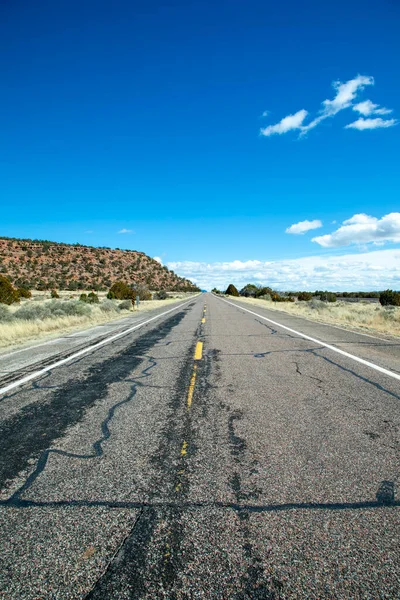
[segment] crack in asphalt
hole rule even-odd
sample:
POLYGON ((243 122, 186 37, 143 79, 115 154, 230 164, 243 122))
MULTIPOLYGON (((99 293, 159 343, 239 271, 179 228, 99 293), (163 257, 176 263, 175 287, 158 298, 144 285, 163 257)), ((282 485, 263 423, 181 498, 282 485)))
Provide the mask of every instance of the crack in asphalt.
MULTIPOLYGON (((136 392, 135 382, 129 396, 111 407, 101 425, 102 436, 93 443, 94 454, 86 455, 77 455, 48 447, 49 443, 61 436, 68 427, 78 422, 88 408, 107 396, 108 384, 120 381, 143 361, 143 355, 160 339, 164 338, 167 333, 183 319, 187 309, 164 321, 160 327, 145 333, 118 355, 107 359, 100 365, 95 365, 89 369, 89 374, 84 381, 74 381, 71 385, 65 384, 55 392, 50 402, 39 405, 29 405, 23 408, 21 412, 0 425, 0 441, 2 476, 0 481, 3 485, 29 466, 28 460, 39 453, 39 458, 35 469, 28 477, 25 482, 9 499, 8 503, 18 503, 21 494, 29 488, 45 467, 50 454, 59 454, 69 457, 88 459, 102 455, 102 443, 110 436, 108 425, 118 407, 132 400, 136 392), (44 441, 42 432, 48 430, 49 423, 52 424, 51 432, 44 441)), ((156 362, 143 370, 147 371, 155 366, 156 362)), ((144 373, 140 376, 148 376, 144 373)))
POLYGON ((352 369, 348 368, 325 356, 317 353, 318 350, 324 348, 307 349, 306 351, 312 354, 316 357, 322 359, 330 364, 335 366, 341 370, 348 373, 378 389, 398 400, 400 400, 400 395, 394 393, 389 390, 382 385, 373 381, 367 377, 363 376, 352 369))
MULTIPOLYGON (((276 578, 268 579, 265 575, 262 559, 251 540, 250 535, 250 510, 238 510, 239 528, 243 537, 242 549, 246 564, 246 574, 241 577, 243 588, 235 593, 235 600, 255 599, 264 600, 275 600, 276 592, 282 587, 282 583, 276 578)), ((246 440, 235 433, 235 422, 243 419, 243 412, 239 410, 234 410, 228 420, 228 437, 233 461, 238 466, 229 482, 236 500, 236 505, 240 506, 242 500, 257 499, 263 490, 257 489, 250 489, 247 493, 242 490, 242 478, 239 473, 239 469, 243 470, 247 448, 246 440)), ((252 460, 251 474, 257 473, 258 460, 252 460)))
MULTIPOLYGON (((117 409, 123 405, 132 401, 136 394, 137 390, 137 385, 135 382, 131 387, 131 393, 124 399, 116 403, 109 409, 106 417, 101 424, 101 436, 96 441, 92 443, 93 454, 79 454, 54 448, 50 448, 44 451, 37 462, 35 470, 30 474, 24 483, 4 504, 14 506, 18 504, 23 493, 28 491, 35 481, 45 470, 50 455, 54 454, 68 458, 73 458, 85 460, 101 457, 104 452, 103 447, 103 443, 109 439, 111 435, 109 425, 112 420, 117 409)), ((157 365, 157 362, 149 356, 148 359, 151 364, 141 371, 141 375, 137 379, 150 376, 149 371, 157 365)))
POLYGON ((191 417, 185 406, 187 387, 193 363, 194 340, 189 353, 182 366, 177 380, 178 386, 169 402, 170 415, 161 433, 159 446, 150 459, 157 471, 147 493, 151 501, 128 503, 130 508, 143 509, 142 513, 122 545, 115 559, 110 561, 105 572, 97 581, 85 600, 101 600, 118 597, 118 590, 125 586, 135 590, 135 598, 139 599, 148 592, 148 586, 154 582, 169 594, 169 598, 174 598, 172 589, 181 566, 181 557, 180 548, 184 534, 182 520, 182 515, 185 508, 189 482, 186 474, 185 465, 188 457, 196 451, 195 445, 191 442, 191 417), (189 440, 185 449, 185 455, 181 453, 182 440, 189 440), (154 501, 155 496, 166 495, 167 501, 154 501))
POLYGON ((296 373, 304 377, 317 381, 319 385, 318 386, 318 387, 322 386, 325 382, 321 379, 312 375, 302 373, 300 370, 300 366, 298 361, 294 361, 294 363, 293 363, 296 367, 296 373))

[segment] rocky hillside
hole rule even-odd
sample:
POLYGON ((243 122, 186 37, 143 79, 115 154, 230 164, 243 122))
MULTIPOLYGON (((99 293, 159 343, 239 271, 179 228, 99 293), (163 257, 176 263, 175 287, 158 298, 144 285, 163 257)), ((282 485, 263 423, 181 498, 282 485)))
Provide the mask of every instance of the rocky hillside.
POLYGON ((72 245, 47 241, 0 238, 0 273, 6 276, 15 286, 41 290, 50 289, 70 290, 85 289, 103 290, 109 288, 113 282, 121 280, 131 284, 142 284, 152 290, 197 291, 197 287, 188 280, 179 276, 142 252, 102 247, 98 248, 76 244, 72 245))

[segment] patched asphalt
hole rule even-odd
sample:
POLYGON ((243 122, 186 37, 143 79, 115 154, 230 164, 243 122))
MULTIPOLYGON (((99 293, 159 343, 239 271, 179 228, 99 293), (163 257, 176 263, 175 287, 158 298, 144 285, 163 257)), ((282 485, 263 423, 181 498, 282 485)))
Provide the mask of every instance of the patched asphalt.
MULTIPOLYGON (((400 599, 399 503, 396 489, 399 475, 399 381, 290 333, 209 294, 203 294, 184 307, 69 364, 52 370, 42 378, 0 397, 1 568, 0 597, 15 599, 186 599, 206 598, 262 599, 329 598, 400 599), (204 342, 202 360, 193 361, 197 341, 204 342), (188 405, 189 384, 194 373, 196 378, 192 403, 188 405)), ((400 371, 397 343, 361 336, 247 305, 254 312, 388 368, 400 371)))

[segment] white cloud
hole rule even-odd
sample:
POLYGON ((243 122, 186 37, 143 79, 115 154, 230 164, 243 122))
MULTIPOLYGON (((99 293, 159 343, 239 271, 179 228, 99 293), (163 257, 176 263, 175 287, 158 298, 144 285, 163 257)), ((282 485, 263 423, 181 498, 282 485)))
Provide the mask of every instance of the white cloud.
POLYGON ((134 231, 130 229, 122 228, 124 229, 119 230, 118 233, 121 234, 125 234, 134 233, 134 231))
POLYGON ((268 137, 274 134, 280 134, 285 133, 291 130, 298 130, 302 128, 302 124, 308 113, 307 111, 303 109, 292 115, 290 115, 284 118, 278 123, 274 125, 269 126, 260 130, 261 135, 268 137))
POLYGON ((152 258, 154 259, 152 260, 154 260, 161 264, 161 265, 163 264, 162 261, 161 257, 156 256, 152 258))
POLYGON ((345 126, 346 129, 352 128, 353 129, 362 130, 382 128, 386 128, 391 127, 397 124, 397 122, 395 119, 391 119, 385 120, 381 118, 377 118, 369 119, 359 118, 359 119, 345 126))
POLYGON ((270 111, 266 110, 262 113, 262 117, 267 117, 270 113, 270 111))
POLYGON ((400 242, 400 213, 395 212, 385 215, 380 219, 364 214, 357 214, 343 222, 342 226, 331 234, 316 237, 311 240, 324 247, 331 248, 344 246, 354 244, 362 244, 371 243, 380 244, 386 242, 400 242))
POLYGON ((351 224, 363 225, 368 224, 375 223, 379 220, 375 217, 373 217, 364 213, 357 213, 350 218, 344 221, 343 220, 343 225, 353 225, 351 224))
MULTIPOLYGON (((389 114, 391 110, 373 103, 369 100, 355 104, 353 103, 359 93, 367 86, 374 85, 374 78, 370 76, 358 75, 356 77, 343 83, 339 81, 332 83, 336 93, 333 99, 327 99, 322 102, 322 106, 317 116, 308 123, 304 123, 308 113, 304 108, 294 114, 283 118, 279 123, 271 125, 261 129, 261 135, 268 137, 274 134, 282 134, 294 130, 300 130, 300 137, 305 135, 326 119, 335 116, 338 112, 351 107, 356 111, 365 116, 376 114, 382 115, 389 114)), ((378 118, 376 119, 360 119, 346 126, 346 128, 363 129, 372 129, 380 127, 389 127, 397 123, 395 120, 385 120, 378 118)), ((263 116, 267 116, 268 112, 266 110, 263 116)))
POLYGON ((308 221, 310 220, 305 220, 298 223, 292 225, 285 230, 286 233, 293 234, 303 234, 308 231, 322 227, 322 222, 319 220, 308 221))
POLYGON ((323 108, 321 111, 325 116, 332 116, 344 109, 350 107, 358 92, 364 89, 365 86, 370 85, 374 85, 374 79, 373 77, 357 75, 357 77, 344 83, 339 81, 332 83, 337 92, 335 98, 332 100, 326 100, 322 102, 323 108))
POLYGON ((321 114, 307 125, 302 128, 301 135, 305 135, 309 131, 315 127, 324 120, 335 115, 342 110, 350 107, 358 92, 362 90, 366 85, 374 85, 374 81, 373 77, 369 77, 358 75, 357 77, 344 83, 339 81, 332 83, 337 92, 335 98, 332 100, 327 99, 322 102, 322 109, 318 112, 321 114))
POLYGON ((354 111, 358 112, 364 116, 368 116, 372 114, 378 114, 382 115, 389 114, 393 111, 384 107, 379 108, 379 105, 374 103, 369 100, 367 100, 354 105, 353 108, 354 111))
POLYGON ((229 283, 234 283, 239 289, 247 283, 263 284, 279 290, 322 289, 355 291, 356 290, 378 290, 387 288, 400 289, 400 250, 377 250, 372 252, 359 254, 348 254, 340 256, 320 256, 308 257, 290 260, 266 261, 257 260, 208 263, 204 262, 174 262, 168 263, 168 267, 183 276, 195 281, 203 289, 225 289, 229 283))

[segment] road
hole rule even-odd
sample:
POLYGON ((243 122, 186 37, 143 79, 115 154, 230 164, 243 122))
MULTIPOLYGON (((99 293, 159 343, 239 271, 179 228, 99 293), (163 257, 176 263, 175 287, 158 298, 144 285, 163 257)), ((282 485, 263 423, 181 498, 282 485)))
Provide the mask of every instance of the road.
POLYGON ((204 294, 132 331, 75 356, 71 354, 56 367, 47 356, 45 373, 40 363, 29 367, 30 380, 19 384, 23 371, 0 383, 0 531, 0 596, 9 599, 244 599, 400 599, 399 504, 395 491, 399 476, 400 345, 396 340, 362 335, 231 300, 204 294))

